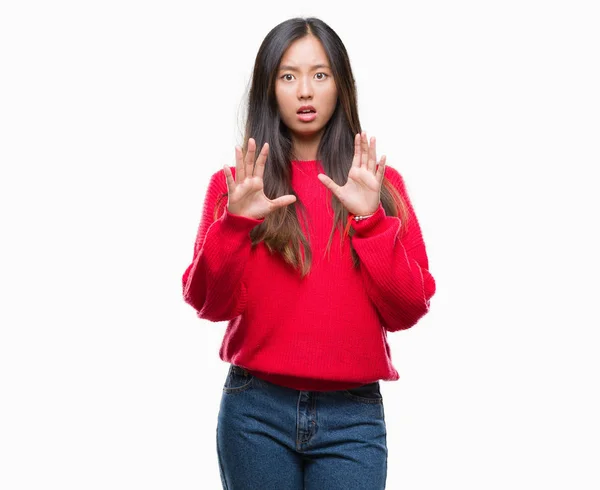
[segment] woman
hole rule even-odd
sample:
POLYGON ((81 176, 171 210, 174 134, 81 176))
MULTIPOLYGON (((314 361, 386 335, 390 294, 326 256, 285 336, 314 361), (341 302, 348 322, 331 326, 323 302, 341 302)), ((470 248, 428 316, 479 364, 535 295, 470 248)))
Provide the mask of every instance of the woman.
POLYGON ((413 326, 426 313, 435 290, 419 225, 399 173, 376 157, 376 141, 360 130, 354 79, 346 49, 337 34, 322 20, 294 18, 275 26, 264 39, 256 57, 249 96, 244 148, 236 147, 236 165, 214 173, 208 187, 192 261, 183 276, 183 297, 204 320, 229 322, 219 354, 222 360, 231 364, 223 390, 217 428, 217 448, 224 489, 384 489, 387 471, 386 429, 379 380, 397 381, 386 334, 413 326))

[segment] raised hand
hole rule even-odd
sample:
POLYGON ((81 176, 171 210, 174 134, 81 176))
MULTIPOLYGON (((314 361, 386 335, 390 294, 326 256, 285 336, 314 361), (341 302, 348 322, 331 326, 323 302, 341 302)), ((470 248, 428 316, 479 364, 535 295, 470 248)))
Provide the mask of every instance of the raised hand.
POLYGON ((296 197, 292 195, 285 195, 271 200, 264 194, 263 175, 269 149, 268 143, 265 143, 255 163, 256 143, 251 137, 248 141, 248 148, 245 158, 240 147, 236 146, 235 150, 236 156, 236 174, 234 179, 231 171, 227 165, 223 167, 226 178, 228 190, 228 211, 233 214, 255 219, 261 219, 280 207, 286 206, 296 201, 296 197))
POLYGON ((355 151, 351 167, 346 184, 342 186, 337 185, 333 180, 324 174, 318 174, 319 180, 334 193, 349 213, 356 215, 370 215, 376 211, 380 202, 380 192, 385 170, 385 155, 380 160, 376 165, 376 139, 372 136, 370 146, 365 131, 360 134, 355 135, 355 151))

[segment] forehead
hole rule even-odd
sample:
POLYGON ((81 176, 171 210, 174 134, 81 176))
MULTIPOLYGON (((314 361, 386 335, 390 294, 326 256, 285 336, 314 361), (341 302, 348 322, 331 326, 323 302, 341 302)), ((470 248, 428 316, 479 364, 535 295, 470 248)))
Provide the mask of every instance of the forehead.
POLYGON ((292 65, 301 67, 306 66, 312 66, 320 64, 329 64, 327 55, 320 41, 315 37, 311 35, 308 35, 293 42, 284 53, 280 63, 280 65, 292 65))

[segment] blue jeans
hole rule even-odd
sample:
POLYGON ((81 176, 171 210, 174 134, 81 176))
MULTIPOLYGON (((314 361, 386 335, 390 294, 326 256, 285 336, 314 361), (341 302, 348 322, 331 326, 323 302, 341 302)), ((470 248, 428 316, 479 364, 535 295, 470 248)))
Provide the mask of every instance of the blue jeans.
POLYGON ((383 401, 378 381, 348 390, 330 391, 300 391, 270 383, 251 374, 241 367, 231 365, 223 388, 216 433, 217 451, 223 489, 230 490, 385 490, 387 471, 387 448, 383 401))

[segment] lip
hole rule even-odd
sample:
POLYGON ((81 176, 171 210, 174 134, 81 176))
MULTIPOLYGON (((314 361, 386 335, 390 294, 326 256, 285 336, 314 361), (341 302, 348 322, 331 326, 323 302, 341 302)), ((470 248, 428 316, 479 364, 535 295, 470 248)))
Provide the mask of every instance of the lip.
POLYGON ((315 113, 307 113, 305 114, 299 113, 297 116, 300 121, 305 122, 310 122, 315 120, 317 116, 317 114, 315 113))
POLYGON ((316 113, 317 112, 315 108, 313 106, 309 105, 304 105, 306 106, 301 106, 297 111, 297 113, 301 112, 299 111, 310 110, 316 113))
POLYGON ((317 116, 317 112, 315 108, 312 106, 303 106, 298 109, 297 114, 298 119, 303 122, 310 122, 315 120, 317 116), (306 113, 302 113, 303 110, 310 110, 314 112, 306 113))

